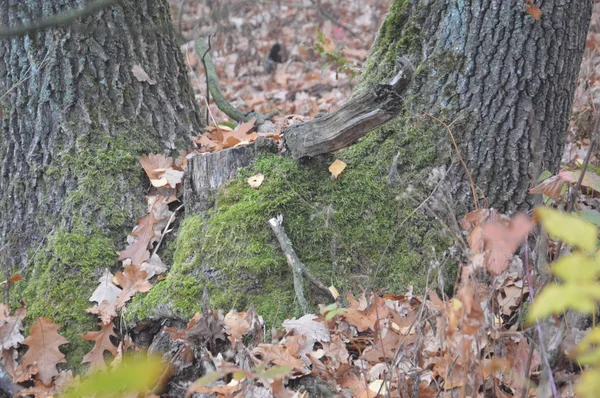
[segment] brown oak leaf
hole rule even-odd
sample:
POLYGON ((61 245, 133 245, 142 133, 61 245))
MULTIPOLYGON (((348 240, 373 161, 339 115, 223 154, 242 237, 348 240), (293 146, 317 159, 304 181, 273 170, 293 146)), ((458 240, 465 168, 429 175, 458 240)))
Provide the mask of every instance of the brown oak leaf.
POLYGON ((127 264, 125 267, 123 272, 118 272, 114 278, 115 283, 119 285, 123 289, 122 293, 118 296, 115 304, 117 308, 123 307, 127 301, 128 301, 138 292, 147 292, 152 288, 152 284, 146 280, 147 272, 140 267, 134 264, 127 264))
POLYGON ((38 370, 37 376, 42 383, 47 386, 50 385, 54 376, 58 375, 57 365, 61 363, 65 363, 65 356, 59 351, 59 346, 70 343, 56 331, 62 326, 52 323, 51 318, 39 317, 29 330, 30 334, 24 341, 23 344, 28 346, 29 348, 22 358, 21 367, 36 366, 38 370))
POLYGON ((107 324, 100 323, 101 330, 97 331, 90 331, 82 335, 83 340, 94 341, 94 348, 84 356, 81 363, 83 364, 90 363, 89 371, 93 372, 106 369, 106 364, 104 358, 104 352, 107 351, 111 353, 114 358, 117 354, 117 348, 110 339, 110 337, 118 337, 114 331, 114 324, 111 322, 107 324))

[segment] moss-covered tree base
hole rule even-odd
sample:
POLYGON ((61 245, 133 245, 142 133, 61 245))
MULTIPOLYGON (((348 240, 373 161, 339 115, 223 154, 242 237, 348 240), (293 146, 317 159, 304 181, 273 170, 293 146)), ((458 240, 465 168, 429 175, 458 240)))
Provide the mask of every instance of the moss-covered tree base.
MULTIPOLYGON (((429 122, 415 128, 412 120, 405 118, 370 135, 354 146, 330 156, 298 162, 275 155, 263 155, 236 180, 229 183, 220 190, 214 209, 205 214, 189 214, 179 228, 172 268, 165 280, 156 284, 148 294, 137 296, 128 309, 131 318, 140 321, 171 314, 187 317, 199 310, 204 287, 208 288, 213 308, 244 310, 252 303, 267 321, 280 321, 301 313, 293 292, 292 275, 281 250, 267 223, 270 218, 280 214, 284 216, 284 225, 300 258, 319 279, 343 292, 358 292, 362 288, 381 288, 391 292, 404 292, 411 284, 418 292, 425 286, 428 267, 435 268, 452 242, 445 230, 422 210, 414 211, 430 194, 435 185, 431 177, 431 164, 448 154, 447 149, 438 154, 437 146, 432 144, 438 131, 429 122), (328 167, 335 157, 341 159, 349 165, 337 180, 331 177, 328 167), (255 173, 265 174, 265 180, 258 190, 251 188, 244 180, 255 173)), ((327 301, 306 283, 305 290, 313 305, 327 301)))

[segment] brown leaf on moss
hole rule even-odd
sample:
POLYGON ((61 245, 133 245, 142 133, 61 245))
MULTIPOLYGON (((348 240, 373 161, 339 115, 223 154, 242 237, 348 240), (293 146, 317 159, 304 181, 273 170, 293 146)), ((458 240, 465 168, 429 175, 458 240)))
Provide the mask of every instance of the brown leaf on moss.
POLYGON ((24 340, 23 344, 29 346, 28 350, 22 358, 21 367, 36 366, 38 370, 37 376, 42 383, 47 386, 51 384, 52 378, 58 374, 57 365, 61 363, 65 363, 65 357, 59 349, 59 346, 69 343, 64 337, 58 334, 58 329, 62 326, 52 323, 50 318, 41 317, 29 328, 30 335, 24 340))
POLYGON ((128 248, 121 252, 120 251, 118 260, 122 261, 130 257, 132 263, 136 265, 141 265, 142 263, 150 258, 150 254, 148 250, 148 247, 154 236, 154 226, 156 222, 155 216, 151 213, 137 219, 138 224, 136 228, 131 234, 137 238, 128 248))
POLYGON ((107 351, 111 353, 114 358, 117 354, 117 347, 112 342, 110 338, 112 337, 116 338, 117 336, 114 330, 114 324, 111 322, 105 324, 100 323, 101 330, 97 331, 90 331, 82 335, 83 340, 94 341, 94 347, 83 358, 81 364, 89 363, 90 365, 89 372, 93 372, 106 369, 106 364, 104 358, 104 352, 107 351))
POLYGON ((140 267, 134 264, 127 264, 123 272, 119 272, 115 275, 114 280, 123 290, 115 302, 117 308, 123 307, 127 301, 129 301, 136 293, 149 291, 152 287, 151 283, 146 280, 147 272, 140 267))

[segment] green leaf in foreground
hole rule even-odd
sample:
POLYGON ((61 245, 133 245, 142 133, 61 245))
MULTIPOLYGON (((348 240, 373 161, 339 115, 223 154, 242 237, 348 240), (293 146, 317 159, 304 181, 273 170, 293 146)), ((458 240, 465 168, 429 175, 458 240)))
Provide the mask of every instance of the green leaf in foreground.
POLYGON ((108 371, 95 373, 85 378, 80 382, 75 384, 62 395, 63 398, 70 398, 93 397, 99 398, 104 397, 119 397, 134 394, 142 393, 154 387, 158 382, 166 366, 159 358, 154 357, 147 359, 126 359, 123 363, 108 371))
POLYGON ((582 313, 594 314, 596 307, 596 303, 600 298, 600 286, 594 282, 585 282, 581 281, 576 283, 555 284, 551 284, 545 287, 537 297, 528 318, 532 321, 554 314, 559 314, 568 309, 573 309, 582 313))
POLYGON ((597 228, 592 224, 579 218, 569 214, 562 213, 556 210, 546 207, 540 207, 535 210, 536 218, 541 222, 543 226, 552 237, 561 240, 567 244, 591 252, 596 248, 597 234, 597 228))

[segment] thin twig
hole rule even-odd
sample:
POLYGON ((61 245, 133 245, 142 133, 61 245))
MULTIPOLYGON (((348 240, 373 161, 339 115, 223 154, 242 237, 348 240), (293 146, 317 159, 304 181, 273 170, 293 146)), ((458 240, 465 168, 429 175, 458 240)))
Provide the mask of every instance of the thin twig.
POLYGON ((77 19, 91 15, 121 1, 122 0, 99 0, 84 7, 72 11, 59 14, 27 25, 0 30, 0 39, 23 36, 29 33, 60 26, 72 24, 77 19))
MULTIPOLYGON (((270 219, 268 223, 273 231, 278 240, 288 262, 288 264, 294 272, 294 278, 295 289, 297 283, 301 283, 301 281, 296 281, 297 274, 300 278, 303 274, 308 280, 312 284, 320 290, 334 301, 335 299, 327 286, 315 277, 312 274, 304 264, 300 260, 294 250, 291 241, 285 232, 282 224, 283 220, 283 216, 281 215, 277 217, 270 219)), ((299 292, 297 289, 297 296, 299 292)))
POLYGON ((170 225, 174 219, 176 214, 184 205, 182 204, 177 208, 175 209, 168 221, 162 233, 159 241, 155 247, 153 251, 152 256, 156 254, 164 238, 168 232, 170 232, 168 229, 170 225))
POLYGON ((479 202, 474 181, 470 172, 461 154, 457 144, 454 136, 449 126, 441 120, 432 115, 428 113, 423 113, 427 116, 433 119, 445 127, 452 141, 454 148, 459 159, 467 175, 469 180, 474 202, 475 210, 479 209, 479 202))

